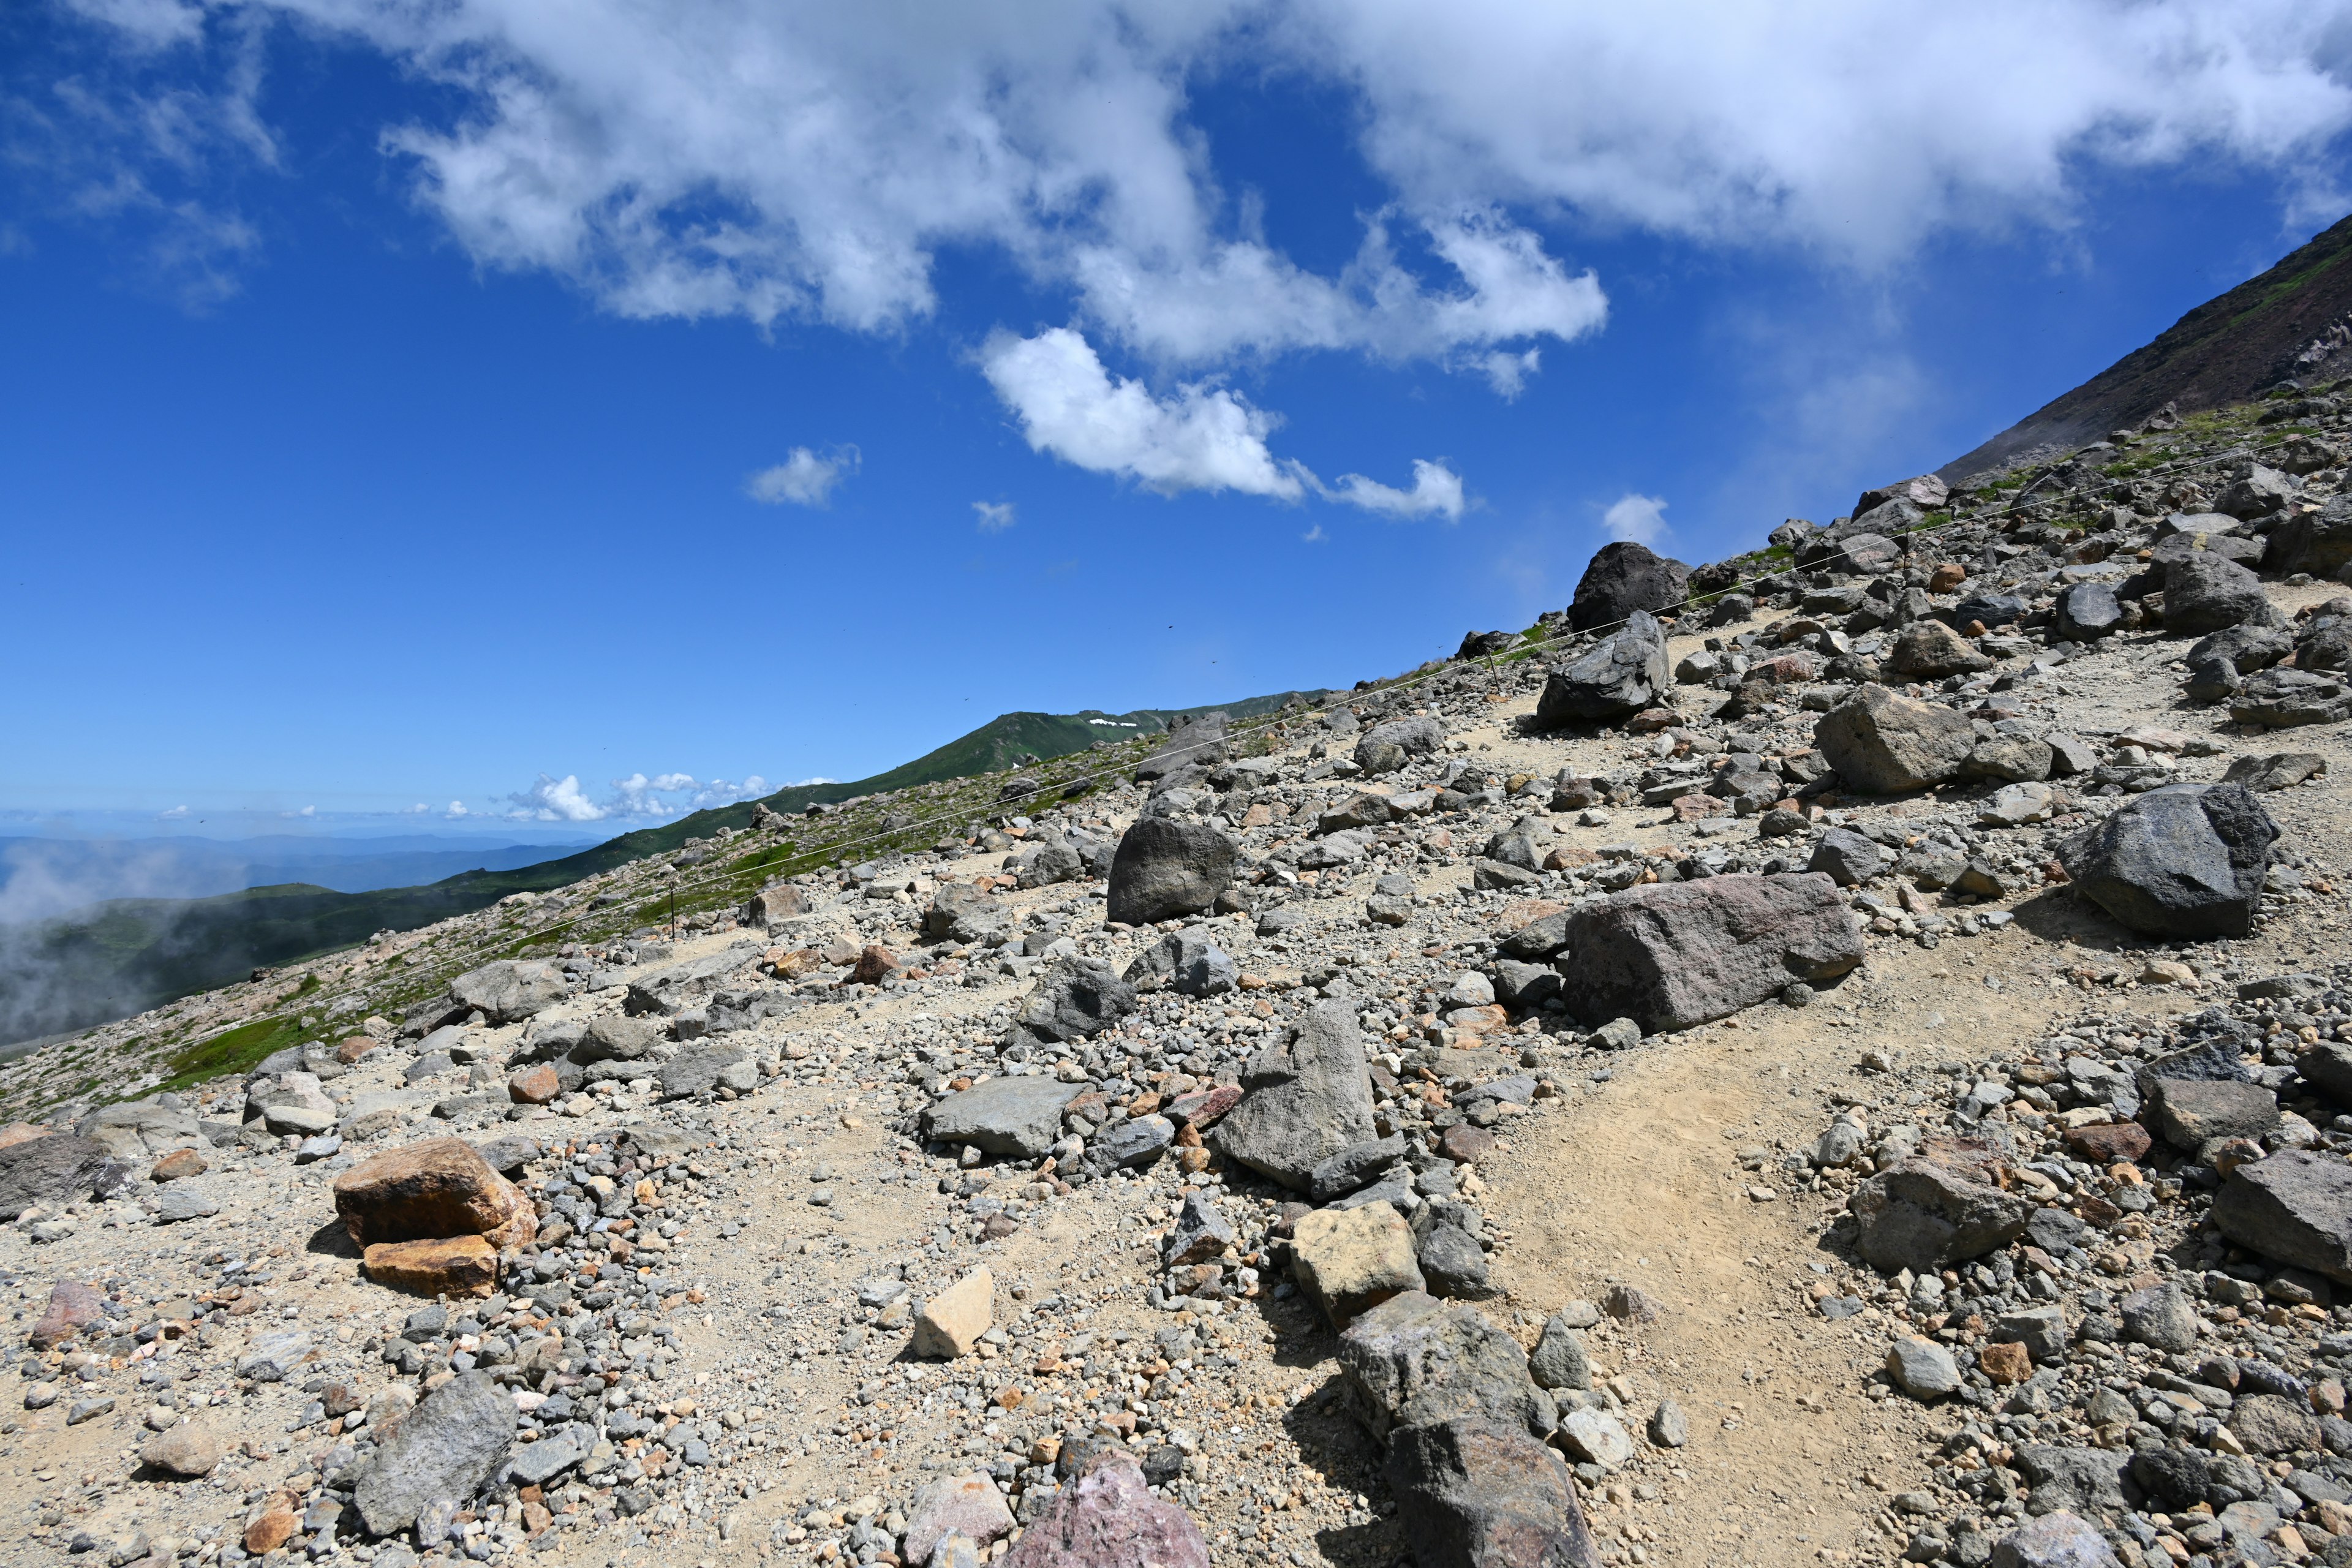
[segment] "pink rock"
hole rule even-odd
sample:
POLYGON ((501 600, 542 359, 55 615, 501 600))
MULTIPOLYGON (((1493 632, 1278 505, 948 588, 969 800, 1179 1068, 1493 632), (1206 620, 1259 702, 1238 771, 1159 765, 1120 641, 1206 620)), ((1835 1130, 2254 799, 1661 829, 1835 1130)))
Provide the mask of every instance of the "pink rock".
POLYGON ((1237 1085, 1219 1085, 1181 1096, 1163 1109, 1167 1115, 1181 1125, 1189 1125, 1197 1130, 1204 1130, 1217 1121, 1239 1101, 1241 1091, 1237 1085))
POLYGON ((102 1313, 103 1294, 91 1285, 63 1279, 55 1285, 46 1311, 27 1338, 33 1349, 43 1352, 74 1337, 81 1329, 97 1321, 102 1313))
POLYGON ((1179 1506, 1151 1496, 1136 1460, 1122 1448, 1104 1447, 1082 1460, 1076 1473, 1003 1560, 1004 1568, 1209 1568, 1209 1551, 1201 1531, 1179 1506))

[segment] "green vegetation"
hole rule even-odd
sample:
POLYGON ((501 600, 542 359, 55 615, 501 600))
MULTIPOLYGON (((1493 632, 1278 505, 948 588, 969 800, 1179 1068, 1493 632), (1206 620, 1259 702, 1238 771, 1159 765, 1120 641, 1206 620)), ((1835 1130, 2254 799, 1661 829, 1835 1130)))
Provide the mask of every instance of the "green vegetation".
POLYGON ((295 1020, 266 1016, 238 1026, 173 1055, 168 1061, 169 1075, 159 1087, 163 1090, 182 1090, 218 1076, 247 1070, 275 1052, 301 1042, 305 1033, 295 1020))

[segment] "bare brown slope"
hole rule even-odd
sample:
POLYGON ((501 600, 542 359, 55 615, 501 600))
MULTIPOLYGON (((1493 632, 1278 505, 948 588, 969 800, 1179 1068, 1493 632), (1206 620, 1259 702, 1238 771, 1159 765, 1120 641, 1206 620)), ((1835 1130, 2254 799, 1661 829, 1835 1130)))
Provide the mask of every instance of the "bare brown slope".
POLYGON ((2042 448, 2069 448, 2103 438, 2110 430, 2137 426, 2169 401, 2185 413, 2244 401, 2284 377, 2352 366, 2352 353, 2315 343, 2352 310, 2352 218, 2346 218, 2289 255, 2268 270, 2190 311, 2150 342, 1938 471, 1951 482, 2001 467, 2042 448), (2298 363, 2299 354, 2319 347, 2321 357, 2298 363))

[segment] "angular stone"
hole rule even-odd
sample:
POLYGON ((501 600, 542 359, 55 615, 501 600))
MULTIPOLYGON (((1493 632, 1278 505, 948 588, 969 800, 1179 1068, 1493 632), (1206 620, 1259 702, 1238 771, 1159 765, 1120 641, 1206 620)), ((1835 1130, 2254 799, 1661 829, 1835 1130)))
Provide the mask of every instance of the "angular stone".
POLYGON ((173 1187, 164 1192, 157 1203, 155 1217, 158 1224, 172 1224, 214 1216, 219 1213, 219 1204, 203 1194, 186 1187, 173 1187))
POLYGON ((1229 994, 1238 989, 1239 969, 1231 957, 1193 931, 1171 932, 1130 963, 1121 978, 1139 991, 1171 989, 1182 995, 1207 997, 1229 994))
POLYGON ((2193 1153, 2213 1139, 2260 1138, 2280 1125, 2275 1093, 2256 1084, 2240 1081, 2158 1079, 2156 1084, 2160 1129, 2167 1142, 2176 1149, 2193 1153))
POLYGON ((83 1329, 102 1319, 104 1294, 95 1287, 66 1279, 53 1285, 46 1310, 28 1335, 28 1343, 36 1352, 45 1352, 73 1338, 83 1329))
POLYGON ((757 1069, 746 1052, 724 1046, 697 1046, 683 1049, 660 1066, 656 1074, 662 1099, 668 1100, 688 1099, 711 1093, 723 1087, 740 1091, 757 1085, 757 1069))
POLYGON ((466 1504, 505 1458, 512 1443, 519 1414, 513 1399, 484 1371, 462 1373, 428 1394, 397 1426, 357 1479, 353 1502, 368 1532, 380 1536, 410 1528, 429 1503, 466 1504))
POLYGON ((449 983, 448 993, 454 1010, 480 1010, 491 1025, 519 1022, 538 1014, 570 994, 562 972, 552 963, 541 961, 500 960, 462 974, 449 983))
POLYGON ((131 1171, 96 1142, 68 1134, 50 1134, 0 1146, 0 1219, 13 1220, 31 1206, 51 1208, 94 1196, 109 1196, 128 1182, 131 1171))
POLYGON ((2256 618, 2265 618, 2272 613, 2258 575, 2213 550, 2190 550, 2165 567, 2164 621, 2168 634, 2199 637, 2256 618))
POLYGON ((2126 1506, 2123 1476, 2132 1456, 2126 1451, 2066 1447, 2052 1445, 2019 1445, 2011 1466, 2029 1482, 2028 1511, 2037 1517, 2055 1511, 2103 1511, 2126 1506))
POLYGON ((225 1455, 226 1447, 223 1438, 205 1428, 184 1423, 166 1427, 149 1439, 140 1452, 141 1462, 152 1469, 184 1479, 196 1479, 211 1474, 225 1455))
POLYGON ((1574 912, 1569 925, 1569 948, 1576 957, 1561 994, 1572 1016, 1590 1024, 1630 1016, 1647 1033, 1686 1029, 1777 996, 1792 983, 1817 984, 1859 966, 1865 954, 1859 928, 1829 876, 1814 874, 1734 875, 1631 888, 1574 912))
POLYGON ((1140 1168, 1150 1166, 1172 1144, 1176 1127, 1169 1119, 1154 1114, 1113 1123, 1095 1137, 1087 1151, 1089 1162, 1100 1168, 1140 1168))
POLYGON ((2318 1422, 2310 1409, 2271 1393, 2240 1396, 2232 1408, 2226 1424, 2250 1454, 2267 1455, 2315 1451, 2321 1447, 2318 1422))
POLYGON ((1234 839, 1206 824, 1177 822, 1164 817, 1145 816, 1129 827, 1120 839, 1109 875, 1108 919, 1136 927, 1207 910, 1232 883, 1239 848, 1234 839))
POLYGON ((1549 1319, 1535 1350, 1529 1354, 1529 1373, 1538 1386, 1551 1390, 1583 1390, 1591 1387, 1591 1365, 1581 1335, 1564 1312, 1549 1319))
POLYGON ((1894 795, 1957 778, 1977 742, 1972 725, 1950 709, 1902 697, 1874 684, 1866 684, 1815 724, 1814 744, 1849 788, 1865 795, 1894 795))
POLYGON ((1139 1462, 1123 1448, 1107 1445, 1087 1455, 1075 1473, 999 1563, 1004 1568, 1210 1568, 1209 1550, 1198 1528, 1179 1506, 1151 1495, 1139 1462))
POLYGON ((1662 611, 1681 605, 1686 596, 1690 568, 1683 563, 1660 556, 1636 541, 1617 541, 1602 546, 1591 559, 1582 574, 1568 613, 1570 626, 1579 633, 1609 628, 1626 622, 1636 613, 1662 611))
MULTIPOLYGON (((1413 1227, 1416 1237, 1415 1258, 1427 1291, 1433 1296, 1452 1300, 1478 1300, 1490 1299, 1501 1293, 1490 1279, 1485 1251, 1474 1234, 1454 1223, 1433 1223, 1413 1227)), ((1423 1211, 1434 1210, 1435 1205, 1423 1205, 1423 1211)))
POLYGON ((2340 1282, 2352 1283, 2352 1166, 2339 1159, 2303 1151, 2284 1151, 2232 1170, 2212 1204, 2211 1219, 2231 1241, 2278 1262, 2324 1274, 2340 1282))
POLYGON ((1090 1038, 1136 1009, 1136 990, 1103 959, 1069 953, 1054 961, 1042 973, 1016 1014, 1016 1021, 1038 1039, 1066 1042, 1090 1038))
POLYGON ((1664 633, 1650 614, 1636 610, 1622 629, 1594 648, 1549 674, 1538 700, 1535 722, 1542 728, 1556 728, 1570 723, 1620 720, 1654 706, 1671 685, 1664 633))
POLYGON ((1914 1338, 1896 1342, 1888 1348, 1885 1369, 1896 1385, 1916 1399, 1931 1400, 1957 1392, 1961 1384, 1960 1371, 1950 1352, 1930 1341, 1914 1338))
POLYGON ((2103 1164, 2138 1161, 2146 1155, 2153 1142, 2147 1130, 2136 1122, 2122 1122, 2068 1129, 2064 1134, 2065 1142, 2079 1158, 2103 1164))
POLYGON ((1539 1441, 1514 1426, 1476 1419, 1460 1419, 1412 1427, 1397 1433, 1382 1472, 1397 1506, 1396 1521, 1412 1560, 1421 1568, 1598 1568, 1600 1559, 1567 1465, 1539 1441))
POLYGON ((478 1235, 454 1237, 372 1244, 363 1250, 363 1268, 376 1283, 427 1296, 441 1294, 486 1298, 493 1293, 499 1276, 499 1251, 478 1235))
POLYGON ((1403 1291, 1423 1291, 1426 1283, 1417 1263, 1412 1231, 1391 1204, 1377 1202, 1349 1209, 1322 1209, 1302 1215, 1294 1226, 1292 1273, 1296 1280, 1336 1329, 1343 1330, 1364 1311, 1403 1291))
POLYGON ((579 1422, 541 1436, 538 1441, 516 1447, 497 1472, 505 1483, 512 1486, 543 1485, 587 1458, 598 1440, 594 1427, 579 1422))
POLYGON ((2277 827, 2251 793, 2236 785, 2172 785, 2136 796, 2098 826, 2066 842, 2059 858, 2079 892, 2137 933, 2171 938, 2206 939, 2249 935, 2277 827))
POLYGON ((1309 1194, 1317 1203, 1325 1203, 1360 1190, 1405 1158, 1407 1151, 1406 1140, 1401 1133, 1355 1145, 1329 1156, 1314 1169, 1309 1177, 1309 1194))
POLYGON ((1602 1409, 1580 1408, 1570 1411, 1560 1421, 1558 1436, 1569 1452, 1580 1459, 1610 1470, 1620 1468, 1633 1458, 1635 1450, 1631 1437, 1616 1416, 1602 1409))
POLYGON ((2072 1512, 2060 1508, 2048 1512, 2005 1536, 1992 1550, 1989 1568, 2121 1568, 2120 1562, 2096 1528, 2072 1512))
POLYGON ((1015 1521, 1003 1494, 986 1473, 974 1472, 961 1476, 938 1478, 919 1489, 907 1512, 903 1561, 918 1565, 929 1563, 940 1542, 950 1533, 961 1535, 983 1551, 1013 1531, 1015 1521))
POLYGON ((1048 1076, 998 1077, 939 1100, 921 1114, 923 1134, 933 1142, 971 1145, 986 1153, 1020 1159, 1040 1159, 1060 1140, 1063 1110, 1079 1091, 1077 1086, 1063 1084, 1048 1076))
POLYGON ((542 1062, 510 1075, 508 1083, 509 1096, 514 1103, 525 1105, 542 1105, 560 1098, 563 1090, 556 1068, 542 1062))
POLYGON ((1916 1275, 1979 1257, 2022 1236, 2035 1205, 1982 1179, 1979 1172, 1930 1158, 1908 1160, 1873 1175, 1858 1188, 1849 1205, 1860 1222, 1857 1248, 1873 1266, 1890 1274, 1909 1268, 1916 1275))
POLYGON ((971 1352, 993 1322, 993 1276, 986 1266, 976 1268, 927 1301, 916 1317, 910 1352, 918 1357, 955 1360, 971 1352))
POLYGON ((1384 1441, 1392 1430, 1465 1417, 1484 1419, 1544 1437, 1558 1420, 1553 1401, 1529 1377, 1526 1355, 1515 1342, 1468 1305, 1444 1302, 1418 1291, 1403 1291, 1359 1316, 1341 1335, 1338 1355, 1355 1415, 1374 1436, 1384 1441))
POLYGON ((2053 620, 2053 635, 2063 640, 2089 642, 2113 634, 2121 628, 2124 616, 2121 602, 2113 586, 2105 583, 2089 582, 2074 584, 2059 594, 2053 620))
POLYGON ((164 1183, 202 1174, 209 1169, 209 1164, 204 1156, 192 1147, 172 1151, 155 1161, 149 1172, 149 1180, 158 1183, 164 1183))
POLYGON ((258 1334, 236 1361, 236 1375, 255 1382, 284 1382, 313 1350, 313 1342, 309 1335, 294 1329, 258 1334))
POLYGON ((336 1208, 353 1241, 364 1248, 376 1243, 436 1239, 469 1235, 484 1237, 495 1249, 526 1245, 537 1235, 534 1206, 461 1139, 444 1138, 410 1144, 373 1157, 337 1177, 333 1188, 336 1208))
POLYGON ((2053 1305, 2024 1308, 2002 1313, 1995 1321, 1993 1333, 1998 1342, 2021 1343, 2036 1364, 2063 1360, 2070 1339, 2063 1308, 2053 1305))
POLYGON ((2221 782, 2259 791, 2273 791, 2292 787, 2327 772, 2326 759, 2318 752, 2275 752, 2257 757, 2242 757, 2232 761, 2221 782))
POLYGON ((2128 1293, 2121 1302, 2120 1316, 2126 1339, 2168 1352, 2185 1352, 2195 1348, 2199 1321, 2192 1300, 2176 1281, 2168 1280, 2128 1293))
POLYGON ((1885 852, 1874 840, 1846 828, 1830 828, 1816 845, 1806 869, 1827 875, 1841 887, 1853 887, 1866 881, 1879 873, 1885 861, 1885 852))
POLYGON ((1198 1189, 1189 1191, 1161 1252, 1164 1267, 1174 1268, 1213 1261, 1222 1257, 1236 1239, 1236 1231, 1210 1197, 1198 1189))
POLYGON ((1993 662, 1943 622, 1922 618, 1903 628, 1886 658, 1888 672, 1907 680, 1936 680, 1990 668, 1993 662))
POLYGON ((2295 1063, 2298 1075, 2339 1104, 2352 1105, 2352 1046, 2342 1042, 2323 1040, 2299 1057, 2295 1063))
POLYGON ((1296 1191, 1311 1191, 1313 1172, 1325 1159, 1376 1137, 1370 1080, 1355 1007, 1347 1002, 1328 1001, 1311 1008, 1284 1043, 1261 1050, 1245 1064, 1242 1076, 1243 1097, 1215 1130, 1218 1145, 1229 1157, 1296 1191))

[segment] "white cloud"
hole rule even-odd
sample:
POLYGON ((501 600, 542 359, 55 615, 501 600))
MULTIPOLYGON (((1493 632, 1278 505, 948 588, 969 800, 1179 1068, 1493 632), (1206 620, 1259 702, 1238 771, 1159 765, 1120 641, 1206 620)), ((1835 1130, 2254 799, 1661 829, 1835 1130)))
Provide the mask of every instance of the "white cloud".
POLYGON ((1520 353, 1496 351, 1485 355, 1478 363, 1496 393, 1508 401, 1516 399, 1524 389, 1528 378, 1540 368, 1540 350, 1531 348, 1520 353))
POLYGON ((425 803, 418 802, 406 810, 408 815, 424 815, 429 813, 430 807, 425 803))
POLYGON ((753 474, 745 480, 745 493, 761 503, 823 507, 828 503, 832 492, 861 466, 861 453, 854 444, 829 448, 824 455, 805 446, 791 448, 785 462, 753 474))
POLYGON ((446 819, 454 820, 467 817, 473 815, 461 801, 452 800, 444 815, 446 819))
POLYGON ((1442 462, 1416 459, 1413 464, 1414 483, 1410 490, 1397 489, 1356 474, 1344 475, 1326 494, 1332 499, 1391 518, 1405 519, 1439 516, 1457 521, 1465 507, 1463 480, 1442 462))
POLYGON ((1633 542, 1653 546, 1665 535, 1666 528, 1663 514, 1668 503, 1662 499, 1629 491, 1609 506, 1603 513, 1602 522, 1612 540, 1633 542))
POLYGON ((979 519, 977 527, 980 531, 990 533, 1000 532, 1013 526, 1016 521, 1014 502, 999 502, 973 501, 971 505, 979 519))
POLYGON ((185 820, 191 816, 191 810, 186 805, 181 805, 159 813, 158 819, 167 821, 185 820))
POLYGON ((1310 543, 1324 542, 1328 537, 1319 523, 1313 526, 1300 536, 1301 542, 1310 543))
POLYGON ((506 797, 516 808, 509 815, 543 821, 589 822, 604 819, 608 810, 589 800, 582 789, 576 775, 569 774, 559 780, 541 773, 530 788, 506 797))
POLYGON ((282 819, 295 819, 314 817, 317 813, 316 805, 307 805, 299 809, 289 809, 278 814, 282 819))

